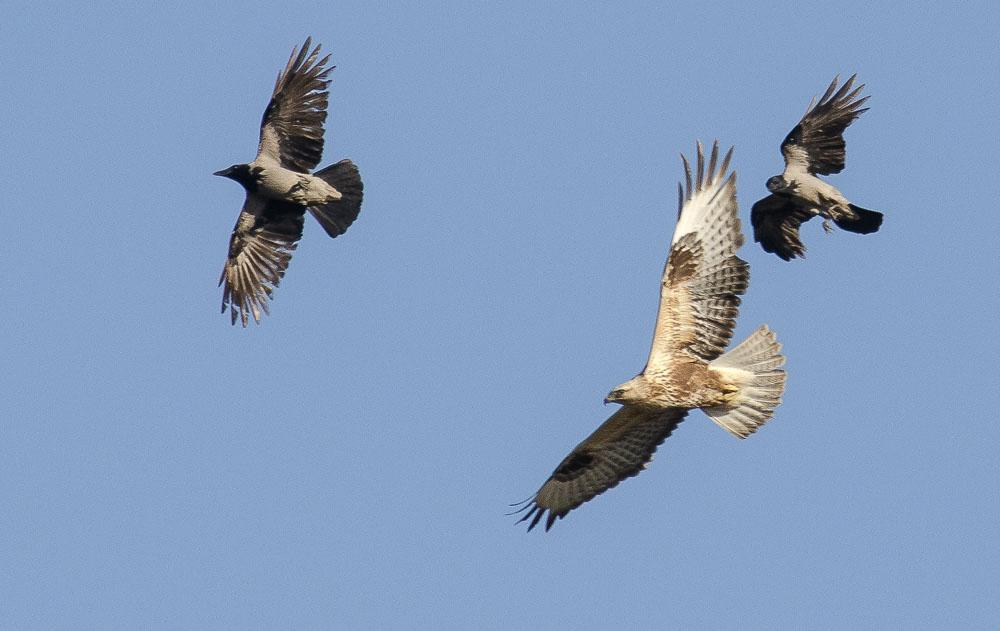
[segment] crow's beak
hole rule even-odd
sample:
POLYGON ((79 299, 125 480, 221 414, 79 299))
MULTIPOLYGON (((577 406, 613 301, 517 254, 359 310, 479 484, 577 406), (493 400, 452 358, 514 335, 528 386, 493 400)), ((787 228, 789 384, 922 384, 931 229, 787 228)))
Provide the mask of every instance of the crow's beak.
POLYGON ((229 170, 223 170, 215 172, 214 171, 213 175, 218 176, 225 176, 229 173, 226 172, 229 170))

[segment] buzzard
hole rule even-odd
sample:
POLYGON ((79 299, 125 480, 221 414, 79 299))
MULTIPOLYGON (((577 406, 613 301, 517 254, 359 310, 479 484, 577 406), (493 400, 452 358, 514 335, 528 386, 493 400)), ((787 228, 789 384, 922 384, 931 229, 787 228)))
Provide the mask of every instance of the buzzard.
POLYGON ((768 420, 780 402, 785 383, 784 360, 774 333, 763 325, 738 346, 723 354, 733 334, 740 298, 748 286, 749 265, 734 254, 744 241, 737 212, 735 172, 727 175, 732 149, 725 155, 718 170, 719 142, 714 143, 706 170, 702 144, 697 145, 696 177, 692 180, 690 165, 682 154, 686 184, 679 187, 679 216, 661 282, 659 308, 647 364, 639 375, 612 389, 605 400, 623 406, 566 457, 534 496, 517 505, 531 531, 544 517, 546 530, 570 511, 646 468, 658 447, 693 408, 700 408, 714 421, 737 437, 745 438, 768 420))
POLYGON ((804 255, 805 249, 799 235, 800 224, 817 215, 823 217, 823 227, 826 232, 831 232, 830 219, 843 229, 855 233, 866 234, 878 231, 883 219, 883 214, 851 204, 839 190, 816 176, 840 173, 845 165, 845 142, 843 136, 845 129, 868 108, 861 107, 869 97, 857 98, 865 85, 852 89, 856 75, 852 76, 837 90, 839 76, 835 77, 819 101, 813 100, 801 120, 781 143, 781 150, 785 163, 784 173, 768 178, 766 185, 771 194, 755 203, 750 211, 755 240, 766 250, 786 260, 804 255))
POLYGON ((310 52, 311 38, 307 38, 301 49, 294 49, 284 69, 278 75, 271 98, 262 118, 257 157, 249 164, 238 164, 213 174, 235 180, 245 188, 246 198, 230 240, 228 256, 218 284, 223 285, 222 313, 230 310, 232 325, 239 319, 246 328, 250 315, 259 324, 262 312, 269 313, 268 301, 283 276, 303 231, 305 210, 309 210, 331 238, 343 234, 359 214, 363 192, 363 186, 356 165, 345 159, 310 175, 321 159, 328 97, 328 55, 318 60, 320 44, 310 52))

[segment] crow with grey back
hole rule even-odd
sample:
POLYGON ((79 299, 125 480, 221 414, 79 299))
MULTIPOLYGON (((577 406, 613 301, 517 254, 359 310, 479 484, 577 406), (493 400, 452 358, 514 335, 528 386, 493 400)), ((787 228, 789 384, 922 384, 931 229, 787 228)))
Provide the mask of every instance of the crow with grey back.
POLYGON ((358 216, 362 200, 363 186, 356 165, 345 159, 310 175, 322 157, 330 68, 325 68, 329 55, 319 59, 320 44, 310 52, 311 38, 307 38, 301 49, 294 49, 285 68, 278 75, 271 99, 262 118, 257 157, 249 164, 237 164, 214 174, 232 179, 245 187, 246 199, 231 237, 228 255, 219 283, 224 285, 222 311, 230 310, 232 325, 239 319, 245 328, 251 316, 259 324, 262 312, 269 313, 269 300, 284 274, 302 233, 306 209, 316 218, 331 238, 343 234, 358 216))
POLYGON ((816 176, 839 173, 844 169, 846 145, 842 135, 847 127, 868 108, 861 107, 869 97, 858 97, 865 85, 852 89, 856 75, 852 76, 837 90, 839 76, 835 78, 818 102, 814 100, 801 120, 782 142, 781 150, 785 163, 784 173, 768 178, 766 185, 771 194, 755 203, 750 211, 755 240, 766 250, 786 260, 804 255, 805 249, 799 234, 799 225, 815 216, 823 217, 823 230, 831 232, 830 220, 844 230, 860 234, 876 232, 882 224, 883 214, 851 204, 840 191, 816 176))

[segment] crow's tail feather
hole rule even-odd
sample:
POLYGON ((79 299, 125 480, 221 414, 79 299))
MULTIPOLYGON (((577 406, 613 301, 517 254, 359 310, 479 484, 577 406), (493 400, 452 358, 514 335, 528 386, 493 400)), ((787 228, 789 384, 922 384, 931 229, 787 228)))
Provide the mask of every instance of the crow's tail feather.
POLYGON ((834 219, 835 223, 841 228, 848 231, 860 234, 868 234, 878 231, 883 221, 883 214, 879 212, 870 210, 851 204, 849 204, 850 209, 854 212, 855 218, 842 217, 838 219, 834 219))
POLYGON ((330 237, 336 237, 344 233, 357 217, 360 211, 363 195, 363 184, 357 168, 351 160, 345 159, 314 173, 315 176, 320 178, 338 190, 342 195, 341 199, 327 204, 309 207, 310 211, 323 227, 330 237))

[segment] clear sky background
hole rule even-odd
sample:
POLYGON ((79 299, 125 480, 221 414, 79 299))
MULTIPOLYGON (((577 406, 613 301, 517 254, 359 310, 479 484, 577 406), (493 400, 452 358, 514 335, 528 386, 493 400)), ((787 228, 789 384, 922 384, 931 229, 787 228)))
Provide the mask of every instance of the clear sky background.
POLYGON ((997 169, 1000 51, 993 5, 745 4, 413 3, 326 2, 169 8, 153 3, 4 5, 0 29, 3 201, 2 293, 6 317, 0 336, 0 628, 9 629, 760 629, 993 628, 1000 616, 997 317, 1000 306, 997 169), (602 397, 644 366, 656 311, 658 282, 674 223, 680 151, 692 153, 695 139, 733 144, 743 227, 767 177, 782 170, 778 144, 834 75, 854 72, 868 85, 871 109, 849 129, 847 169, 830 179, 858 204, 887 213, 878 235, 823 234, 818 221, 804 227, 809 258, 787 264, 750 243, 740 251, 752 270, 735 340, 767 322, 784 342, 789 379, 783 405, 760 433, 739 442, 695 411, 661 447, 651 469, 570 514, 548 533, 516 527, 506 505, 531 495, 570 449, 611 414, 602 397), (219 313, 218 277, 244 191, 211 172, 252 158, 274 76, 307 34, 323 44, 334 62, 323 166, 349 156, 363 172, 366 199, 359 219, 344 236, 330 241, 311 217, 268 319, 244 331, 219 313))

